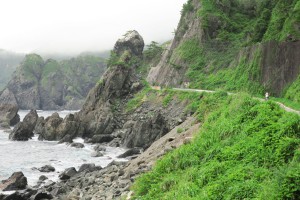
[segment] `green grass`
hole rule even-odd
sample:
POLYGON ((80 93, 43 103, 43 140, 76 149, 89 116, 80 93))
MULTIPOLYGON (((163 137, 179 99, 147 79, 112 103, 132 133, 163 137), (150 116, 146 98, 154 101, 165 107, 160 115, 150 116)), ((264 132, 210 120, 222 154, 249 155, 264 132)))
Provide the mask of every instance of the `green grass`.
POLYGON ((249 95, 234 95, 228 96, 219 94, 207 94, 203 96, 198 108, 198 114, 204 117, 199 117, 203 123, 201 130, 192 143, 184 145, 180 148, 169 153, 154 166, 153 170, 139 177, 134 184, 135 199, 151 200, 158 199, 193 199, 197 200, 206 199, 300 199, 300 116, 286 112, 273 102, 261 102, 254 100, 249 95))
POLYGON ((286 106, 295 110, 296 110, 300 111, 300 103, 298 103, 294 101, 284 98, 280 98, 272 97, 269 99, 271 100, 282 103, 286 106))

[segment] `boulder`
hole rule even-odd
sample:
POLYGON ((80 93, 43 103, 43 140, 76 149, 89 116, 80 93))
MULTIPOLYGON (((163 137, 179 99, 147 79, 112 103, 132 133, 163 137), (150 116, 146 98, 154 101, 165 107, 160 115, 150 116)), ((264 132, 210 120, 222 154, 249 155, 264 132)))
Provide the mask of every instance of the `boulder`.
POLYGON ((73 143, 69 146, 73 147, 78 148, 84 148, 84 144, 80 143, 73 143))
POLYGON ((78 172, 79 173, 84 171, 91 172, 95 170, 95 169, 99 169, 97 168, 96 168, 95 164, 91 163, 87 164, 82 164, 79 169, 78 172))
POLYGON ((114 136, 110 135, 106 134, 108 135, 95 135, 91 138, 90 142, 93 143, 106 143, 112 141, 114 138, 114 136))
POLYGON ((141 149, 139 148, 133 148, 128 150, 122 154, 117 157, 119 158, 124 158, 139 154, 141 153, 141 149))
POLYGON ((21 190, 25 189, 27 185, 27 179, 22 172, 15 172, 6 180, 1 181, 0 186, 0 190, 4 191, 21 190))
POLYGON ((77 136, 78 129, 80 128, 80 124, 76 121, 73 114, 70 114, 65 117, 65 119, 60 118, 58 114, 54 112, 50 117, 46 118, 44 126, 41 133, 39 137, 39 140, 45 140, 65 142, 71 142, 71 140, 77 136))
POLYGON ((101 157, 105 155, 103 153, 99 151, 96 151, 92 153, 91 156, 92 157, 101 157))
POLYGON ((37 169, 41 172, 54 172, 55 170, 56 169, 52 166, 50 165, 46 165, 37 169))
POLYGON ((23 121, 18 124, 9 135, 9 139, 13 140, 22 141, 26 141, 34 135, 33 131, 36 125, 38 118, 38 116, 36 110, 31 110, 25 117, 23 121))
POLYGON ((59 175, 59 178, 62 180, 67 180, 69 179, 76 174, 77 174, 77 172, 75 168, 73 167, 69 168, 68 168, 63 172, 59 175))

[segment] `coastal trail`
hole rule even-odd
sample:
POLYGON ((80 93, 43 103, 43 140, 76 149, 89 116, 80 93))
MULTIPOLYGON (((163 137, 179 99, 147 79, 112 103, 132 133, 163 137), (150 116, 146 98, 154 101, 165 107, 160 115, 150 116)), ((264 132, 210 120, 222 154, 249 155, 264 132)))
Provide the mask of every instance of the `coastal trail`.
MULTIPOLYGON (((180 88, 170 88, 173 90, 177 91, 192 92, 196 92, 200 93, 205 92, 210 93, 214 93, 217 91, 209 90, 196 89, 180 88)), ((282 108, 286 111, 288 112, 295 113, 299 115, 300 115, 300 111, 298 110, 293 109, 289 107, 288 107, 282 103, 275 101, 274 102, 276 103, 282 108)), ((157 90, 161 90, 161 87, 159 86, 151 86, 152 89, 157 90)), ((260 101, 265 101, 265 99, 256 97, 252 97, 260 101)), ((228 95, 235 95, 235 93, 227 92, 228 95)))

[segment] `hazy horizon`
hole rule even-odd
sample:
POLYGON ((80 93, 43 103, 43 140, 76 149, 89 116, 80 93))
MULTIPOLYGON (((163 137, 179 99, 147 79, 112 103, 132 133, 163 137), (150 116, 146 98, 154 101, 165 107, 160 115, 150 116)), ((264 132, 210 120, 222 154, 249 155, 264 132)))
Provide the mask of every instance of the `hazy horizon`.
POLYGON ((180 18, 180 12, 186 0, 166 0, 162 1, 156 0, 147 1, 135 0, 131 0, 121 1, 113 0, 102 2, 98 0, 42 0, 28 0, 24 1, 20 0, 0 1, 1 10, 0 15, 1 28, 0 37, 0 49, 21 53, 62 54, 78 54, 82 52, 104 51, 112 49, 115 42, 119 38, 129 30, 137 30, 142 36, 147 44, 152 41, 163 42, 173 38, 173 33, 176 28, 180 18))

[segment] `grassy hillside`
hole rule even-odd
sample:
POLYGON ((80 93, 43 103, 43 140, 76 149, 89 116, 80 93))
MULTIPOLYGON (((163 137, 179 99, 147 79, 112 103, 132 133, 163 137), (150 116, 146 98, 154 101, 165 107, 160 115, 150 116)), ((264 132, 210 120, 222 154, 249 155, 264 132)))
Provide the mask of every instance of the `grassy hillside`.
POLYGON ((300 124, 300 117, 294 114, 288 113, 272 102, 260 102, 252 99, 247 95, 227 96, 222 93, 216 94, 205 94, 197 104, 197 112, 199 120, 203 122, 200 132, 196 134, 194 139, 191 143, 171 152, 158 162, 152 171, 141 176, 134 184, 135 199, 186 199, 269 199, 300 199, 300 193, 300 124))
MULTIPOLYGON (((201 6, 197 13, 197 17, 201 18, 201 25, 204 31, 203 40, 195 39, 198 37, 194 37, 189 38, 179 45, 174 51, 174 55, 181 58, 189 67, 186 75, 190 79, 192 88, 215 89, 219 88, 230 91, 245 91, 254 94, 263 94, 265 90, 269 89, 268 85, 261 84, 263 78, 261 72, 262 66, 261 62, 262 56, 262 50, 260 44, 270 41, 276 41, 280 42, 287 41, 294 41, 300 39, 300 31, 299 27, 300 21, 300 0, 263 0, 259 1, 247 0, 228 0, 224 1, 214 0, 201 0, 201 6), (240 58, 237 58, 241 50, 252 55, 251 59, 243 52, 240 58)), ((189 0, 184 6, 182 12, 182 16, 187 15, 194 10, 193 1, 189 0)), ((188 28, 181 28, 189 26, 188 22, 182 21, 178 31, 184 32, 188 28)))

